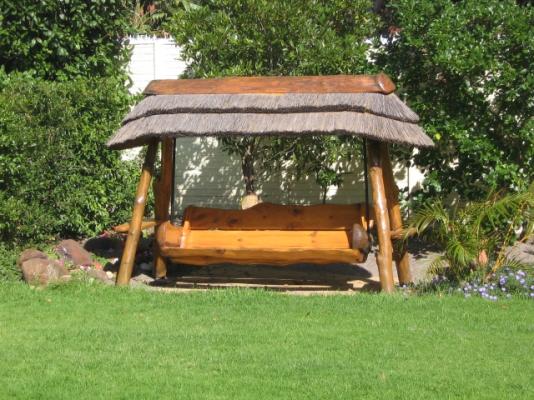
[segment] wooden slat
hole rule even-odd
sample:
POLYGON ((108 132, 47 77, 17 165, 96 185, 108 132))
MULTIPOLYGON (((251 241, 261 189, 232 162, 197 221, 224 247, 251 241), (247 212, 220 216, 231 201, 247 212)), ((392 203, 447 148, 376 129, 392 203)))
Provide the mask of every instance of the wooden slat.
POLYGON ((152 80, 144 91, 145 95, 207 94, 273 94, 296 93, 377 93, 388 94, 395 91, 395 86, 389 77, 383 73, 376 75, 344 75, 322 76, 274 77, 234 77, 210 79, 188 79, 166 80, 152 80))
POLYGON ((347 249, 351 248, 350 235, 345 231, 289 231, 279 230, 257 231, 230 231, 208 230, 198 230, 189 232, 187 243, 187 248, 204 249, 260 249, 264 248, 283 249, 300 248, 323 249, 347 249))
POLYGON ((217 229, 222 230, 266 230, 351 230, 355 223, 365 225, 365 207, 359 204, 345 205, 337 205, 288 206, 269 203, 262 203, 245 210, 228 210, 190 206, 185 210, 184 218, 190 225, 191 230, 217 229))
MULTIPOLYGON (((129 231, 130 227, 130 223, 123 223, 112 228, 115 232, 120 233, 126 233, 129 231)), ((144 230, 152 228, 156 226, 157 224, 156 220, 144 220, 141 224, 141 230, 144 230)))
POLYGON ((173 262, 194 265, 203 265, 227 263, 240 264, 246 264, 289 265, 297 263, 329 264, 336 263, 354 263, 363 262, 365 258, 361 251, 350 249, 326 250, 322 249, 318 250, 308 249, 287 249, 283 250, 263 249, 226 250, 206 249, 184 249, 173 247, 162 247, 161 250, 163 255, 170 258, 173 262))
POLYGON ((159 247, 176 247, 192 249, 258 249, 269 248, 280 249, 301 248, 324 249, 346 249, 351 248, 352 232, 348 231, 307 231, 263 230, 254 231, 248 230, 192 230, 187 233, 187 239, 184 244, 184 231, 182 227, 176 227, 169 222, 162 224, 157 236, 159 247))

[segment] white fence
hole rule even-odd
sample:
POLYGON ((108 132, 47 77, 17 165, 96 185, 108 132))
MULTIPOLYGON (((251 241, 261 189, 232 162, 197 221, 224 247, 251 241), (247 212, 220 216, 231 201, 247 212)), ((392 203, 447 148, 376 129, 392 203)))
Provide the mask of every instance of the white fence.
MULTIPOLYGON (((177 140, 176 163, 176 192, 175 202, 178 211, 191 204, 230 208, 239 207, 244 190, 240 161, 236 158, 228 155, 221 150, 216 139, 182 138, 177 140)), ((180 50, 171 39, 147 37, 136 37, 129 40, 133 48, 132 58, 129 67, 129 73, 133 83, 131 91, 135 93, 142 91, 151 79, 175 79, 185 70, 186 64, 181 58, 180 50)), ((274 176, 258 176, 257 181, 258 192, 264 201, 299 204, 319 203, 322 198, 321 189, 311 177, 297 181, 290 168, 285 173, 274 176)), ((344 184, 340 187, 331 187, 327 193, 327 201, 334 203, 351 203, 364 201, 363 173, 360 162, 356 160, 346 168, 350 173, 344 177, 344 184)), ((422 179, 419 171, 397 166, 396 171, 397 182, 400 188, 406 188, 409 174, 410 189, 422 179)))

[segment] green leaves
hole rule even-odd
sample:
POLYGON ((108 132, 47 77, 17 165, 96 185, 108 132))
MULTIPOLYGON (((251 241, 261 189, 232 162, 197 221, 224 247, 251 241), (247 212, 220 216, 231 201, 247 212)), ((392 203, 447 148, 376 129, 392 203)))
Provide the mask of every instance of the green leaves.
POLYGON ((457 198, 457 204, 446 208, 442 201, 436 201, 425 204, 414 213, 407 232, 414 231, 420 235, 425 235, 435 243, 441 246, 444 252, 432 265, 431 272, 445 274, 456 280, 466 279, 472 271, 487 272, 488 261, 493 265, 494 271, 504 265, 505 257, 504 249, 514 241, 517 230, 521 230, 524 238, 533 234, 534 218, 534 184, 528 189, 518 193, 492 193, 485 201, 461 203, 457 198), (481 261, 481 254, 485 258, 490 258, 481 261))
POLYGON ((120 160, 120 153, 108 150, 105 146, 105 141, 117 127, 121 118, 128 109, 132 100, 120 79, 74 79, 68 82, 48 82, 33 78, 27 74, 0 74, 0 162, 0 241, 12 246, 51 240, 56 237, 80 237, 99 233, 112 225, 126 220, 131 206, 131 197, 134 192, 137 169, 133 163, 125 163, 120 160))
POLYGON ((388 24, 400 28, 399 34, 392 36, 378 58, 378 63, 393 77, 412 108, 418 113, 425 128, 435 139, 437 146, 434 150, 421 152, 415 159, 417 165, 428 173, 425 189, 427 195, 456 193, 468 199, 484 199, 489 192, 501 189, 524 190, 534 177, 534 126, 532 120, 534 113, 534 79, 530 71, 534 49, 534 36, 532 32, 534 9, 531 5, 520 6, 513 0, 454 1, 450 0, 400 0, 388 3, 390 15, 388 24))
POLYGON ((125 76, 123 69, 128 59, 128 50, 122 43, 130 30, 131 2, 127 0, 94 0, 90 1, 80 0, 61 1, 49 0, 38 1, 28 0, 2 3, 2 18, 0 18, 0 65, 4 66, 6 71, 29 71, 32 75, 48 79, 68 79, 75 76, 125 76))

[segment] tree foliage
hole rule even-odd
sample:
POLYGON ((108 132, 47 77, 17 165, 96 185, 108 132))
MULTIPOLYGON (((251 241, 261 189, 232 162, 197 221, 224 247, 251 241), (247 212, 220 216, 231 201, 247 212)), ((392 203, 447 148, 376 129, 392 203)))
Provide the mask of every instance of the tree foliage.
POLYGON ((434 0, 430 1, 401 0, 388 3, 387 13, 391 35, 378 63, 394 77, 401 92, 412 108, 420 115, 422 124, 437 145, 436 149, 421 151, 415 158, 415 162, 426 174, 426 195, 457 193, 467 199, 481 199, 493 190, 504 188, 515 190, 525 189, 532 180, 534 173, 534 76, 531 71, 534 52, 534 10, 532 6, 521 6, 512 0, 434 0))
MULTIPOLYGON (((426 173, 425 196, 454 193, 469 199, 482 199, 495 188, 524 189, 534 176, 534 120, 534 78, 530 66, 534 52, 534 12, 531 4, 509 0, 401 0, 392 2, 335 0, 331 1, 203 0, 194 8, 180 10, 174 16, 168 30, 175 36, 190 64, 187 76, 200 78, 230 75, 304 75, 373 73, 384 69, 396 81, 399 93, 421 117, 421 123, 437 145, 436 149, 419 152, 413 162, 426 173)), ((344 140, 337 145, 315 138, 303 164, 326 184, 339 182, 340 174, 321 162, 337 156, 344 140), (333 157, 318 157, 328 152, 333 157)), ((283 146, 290 150, 295 147, 292 141, 284 141, 283 146)), ((237 151, 244 155, 247 145, 237 151)), ((411 152, 404 152, 404 156, 411 158, 411 152)), ((296 155, 288 150, 288 158, 296 155)))
MULTIPOLYGON (((185 76, 199 78, 229 76, 358 74, 378 72, 378 68, 368 62, 369 39, 375 37, 379 26, 379 17, 371 11, 372 2, 368 0, 348 0, 320 1, 296 0, 288 1, 274 0, 204 0, 195 2, 196 7, 184 8, 173 15, 168 29, 182 48, 183 55, 190 64, 185 76)), ((302 168, 315 175, 317 181, 323 187, 340 182, 341 172, 332 168, 330 160, 341 153, 331 144, 335 141, 342 143, 342 139, 318 138, 309 139, 274 139, 265 144, 265 139, 225 139, 224 144, 227 151, 239 154, 243 160, 251 148, 259 150, 252 156, 256 162, 266 160, 262 165, 262 169, 273 169, 281 163, 272 161, 295 160, 297 156, 302 168)), ((250 176, 244 180, 250 183, 250 176)))
POLYGON ((132 13, 132 0, 19 0, 15 1, 1 1, 0 26, 0 63, 7 72, 16 71, 27 71, 36 76, 48 79, 66 79, 77 76, 118 76, 128 59, 128 51, 123 42, 129 32, 132 13))

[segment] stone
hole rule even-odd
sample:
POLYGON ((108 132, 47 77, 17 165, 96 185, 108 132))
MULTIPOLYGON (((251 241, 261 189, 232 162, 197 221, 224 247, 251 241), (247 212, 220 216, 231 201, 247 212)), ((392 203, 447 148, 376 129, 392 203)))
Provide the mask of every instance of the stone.
POLYGON ((139 269, 144 272, 152 272, 153 268, 153 263, 151 262, 144 262, 139 264, 139 269))
POLYGON ((91 266, 93 262, 91 253, 84 249, 81 244, 72 239, 68 239, 60 242, 56 248, 56 253, 62 258, 67 261, 69 261, 73 264, 79 266, 91 266))
POLYGON ((93 254, 95 254, 101 257, 109 258, 112 257, 117 257, 121 255, 124 244, 123 240, 119 237, 109 236, 101 235, 103 236, 94 237, 89 239, 85 241, 83 245, 84 249, 93 254))
POLYGON ((28 284, 45 286, 53 282, 59 282, 68 280, 70 277, 69 271, 57 261, 40 258, 31 258, 31 259, 24 261, 21 266, 24 279, 28 284))
POLYGON ((262 202, 258 195, 254 194, 247 194, 242 198, 241 203, 241 208, 244 210, 252 207, 262 202))
POLYGON ((17 264, 20 268, 24 262, 31 259, 44 259, 44 260, 48 259, 48 255, 43 252, 33 248, 31 248, 23 251, 20 255, 17 264))
POLYGON ((113 280, 109 278, 108 274, 105 271, 92 268, 86 268, 85 271, 87 275, 106 284, 112 285, 113 284, 113 280))
POLYGON ((151 277, 145 274, 140 274, 130 278, 134 281, 139 282, 145 284, 149 284, 154 281, 154 278, 151 277))
POLYGON ((534 264, 534 245, 527 243, 518 242, 511 247, 507 248, 507 257, 511 258, 526 264, 534 264))

